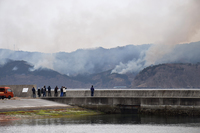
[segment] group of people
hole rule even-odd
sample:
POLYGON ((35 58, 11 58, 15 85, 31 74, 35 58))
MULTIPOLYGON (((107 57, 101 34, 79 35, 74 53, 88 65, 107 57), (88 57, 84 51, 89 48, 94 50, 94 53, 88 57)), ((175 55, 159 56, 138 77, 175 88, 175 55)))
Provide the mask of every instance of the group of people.
MULTIPOLYGON (((46 90, 46 86, 42 87, 41 86, 41 90, 39 86, 37 92, 39 98, 40 96, 41 98, 41 94, 43 97, 46 97, 46 92, 48 92, 48 97, 49 97, 53 96, 51 94, 51 88, 49 85, 47 89, 46 90)), ((60 98, 61 97, 66 96, 66 90, 67 88, 63 86, 60 88, 60 98)), ((58 90, 59 88, 56 86, 54 89, 54 97, 58 97, 58 90)), ((32 89, 33 94, 33 98, 36 98, 36 91, 34 87, 34 85, 32 89)), ((94 89, 93 84, 90 89, 91 92, 91 96, 94 96, 94 89)))
MULTIPOLYGON (((46 93, 48 93, 48 97, 49 97, 53 96, 51 94, 51 88, 49 85, 47 89, 45 85, 44 87, 40 87, 42 88, 38 87, 37 93, 38 97, 42 97, 40 96, 46 97, 46 93)), ((65 96, 66 96, 66 90, 67 88, 63 86, 60 88, 60 93, 61 91, 60 96, 60 97, 65 96)), ((58 92, 59 88, 56 86, 54 89, 54 96, 57 97, 58 97, 58 92)), ((33 98, 36 98, 36 90, 34 86, 33 86, 32 90, 33 94, 33 98)))

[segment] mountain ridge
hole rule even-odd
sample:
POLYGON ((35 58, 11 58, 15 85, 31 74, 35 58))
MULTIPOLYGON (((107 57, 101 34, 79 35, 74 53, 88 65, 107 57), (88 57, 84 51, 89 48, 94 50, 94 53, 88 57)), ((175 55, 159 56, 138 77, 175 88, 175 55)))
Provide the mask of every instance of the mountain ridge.
POLYGON ((137 74, 131 73, 127 74, 123 74, 111 73, 111 70, 99 73, 88 75, 79 75, 72 77, 65 75, 50 69, 43 68, 32 71, 33 66, 28 63, 29 62, 23 61, 10 61, 3 66, 0 66, 0 85, 9 85, 32 84, 36 84, 39 88, 45 85, 53 87, 57 86, 62 87, 60 86, 65 86, 69 88, 88 88, 93 85, 97 88, 113 88, 116 86, 125 86, 128 88, 200 88, 200 63, 193 64, 189 63, 161 64, 153 66, 150 66, 144 69, 137 74))
POLYGON ((200 63, 195 64, 187 63, 178 63, 174 64, 161 64, 153 66, 150 66, 144 69, 137 75, 132 83, 132 87, 148 87, 153 88, 151 87, 159 88, 157 87, 164 88, 200 88, 200 63))
POLYGON ((35 84, 40 87, 45 86, 43 85, 49 86, 49 85, 53 87, 58 86, 65 86, 71 88, 87 88, 93 85, 98 88, 112 88, 115 86, 121 85, 121 84, 130 86, 131 83, 126 75, 115 74, 111 74, 111 70, 104 72, 96 74, 86 75, 79 75, 74 77, 70 77, 64 74, 60 74, 60 73, 50 69, 44 68, 37 69, 33 71, 30 69, 34 67, 25 61, 14 61, 10 60, 9 62, 2 66, 0 68, 1 75, 0 76, 0 84, 3 85, 8 85, 29 84, 35 84), (117 80, 118 82, 115 81, 117 80))
MULTIPOLYGON (((198 77, 194 71, 195 69, 192 64, 198 64, 200 61, 200 41, 187 44, 180 44, 176 45, 167 53, 166 53, 161 57, 157 57, 153 66, 146 66, 146 55, 154 45, 147 44, 145 45, 130 45, 108 49, 101 48, 91 49, 80 49, 71 53, 61 52, 52 54, 48 53, 32 52, 16 51, 0 49, 0 84, 37 84, 38 86, 49 85, 53 86, 58 85, 62 85, 74 88, 87 88, 93 84, 95 86, 99 88, 112 88, 115 86, 127 86, 128 88, 141 87, 181 87, 181 83, 183 87, 198 87, 197 81, 193 82, 186 78, 187 76, 196 80, 191 74, 192 73, 198 77), (173 73, 180 74, 186 74, 181 76, 182 78, 175 83, 176 79, 172 80, 175 77, 179 77, 173 73), (181 63, 185 64, 182 66, 184 70, 189 70, 189 65, 190 63, 190 73, 186 73, 180 69, 181 67, 181 63), (176 67, 172 64, 179 64, 179 67, 176 67), (166 73, 173 75, 174 77, 171 77, 166 73), (149 73, 143 72, 148 70, 149 73), (168 82, 166 77, 169 77, 168 82), (141 72, 146 73, 142 75, 141 72), (164 65, 166 69, 163 69, 164 65), (157 68, 155 69, 149 69, 151 68, 157 68), (161 75, 167 75, 164 77, 161 75), (185 83, 182 81, 186 80, 185 83), (171 68, 169 67, 171 63, 171 68), (154 79, 154 81, 149 79, 154 79), (156 83, 156 81, 161 83, 156 83), (171 73, 171 71, 175 72, 171 73)), ((153 51, 156 52, 162 52, 162 48, 161 51, 153 51)))

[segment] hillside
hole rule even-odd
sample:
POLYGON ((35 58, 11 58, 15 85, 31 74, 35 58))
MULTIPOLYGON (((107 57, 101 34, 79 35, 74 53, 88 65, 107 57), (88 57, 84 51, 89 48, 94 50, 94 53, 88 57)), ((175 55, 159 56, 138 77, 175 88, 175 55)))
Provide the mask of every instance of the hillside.
POLYGON ((94 85, 95 87, 100 88, 112 88, 116 86, 125 86, 129 88, 131 87, 131 83, 133 80, 136 74, 132 73, 127 74, 123 74, 111 73, 111 70, 107 71, 100 73, 88 75, 87 76, 85 75, 78 75, 75 77, 72 78, 75 80, 81 81, 85 83, 90 83, 94 85))
POLYGON ((132 83, 132 87, 151 87, 170 88, 188 88, 186 87, 192 88, 192 87, 196 88, 200 88, 200 63, 196 63, 198 64, 164 64, 153 66, 148 67, 144 69, 137 75, 132 83))
POLYGON ((101 47, 93 49, 79 49, 73 52, 69 53, 65 52, 53 53, 28 52, 26 51, 14 51, 6 49, 0 49, 0 65, 4 63, 4 59, 17 60, 22 60, 30 63, 35 65, 34 68, 38 69, 39 67, 48 68, 52 69, 60 73, 65 74, 71 76, 90 74, 94 74, 99 73, 113 69, 117 64, 118 66, 120 62, 125 63, 127 63, 132 60, 136 60, 139 58, 141 58, 141 54, 148 50, 151 45, 145 44, 143 45, 130 45, 108 49, 103 48, 101 47))
POLYGON ((41 68, 34 70, 34 66, 25 61, 14 61, 10 60, 4 65, 0 67, 0 85, 9 85, 32 84, 36 84, 39 88, 45 85, 48 86, 50 85, 53 89, 56 86, 60 87, 65 86, 69 88, 90 88, 91 85, 93 85, 97 88, 112 88, 116 86, 125 86, 129 88, 141 87, 172 88, 200 88, 200 63, 194 64, 164 64, 152 66, 146 68, 142 70, 139 74, 135 73, 123 74, 111 73, 111 70, 105 71, 100 73, 85 75, 87 74, 81 75, 77 75, 73 77, 70 77, 64 74, 60 74, 60 73, 50 69, 45 68, 41 68))
POLYGON ((55 86, 62 87, 60 86, 65 86, 69 88, 91 88, 89 87, 94 84, 95 88, 112 88, 115 86, 126 86, 130 87, 133 77, 127 75, 113 74, 111 74, 111 70, 100 73, 89 75, 78 75, 74 77, 70 77, 50 69, 45 68, 41 68, 34 70, 34 66, 25 61, 15 61, 9 60, 5 65, 1 66, 0 67, 0 85, 11 85, 30 84, 34 84, 40 87, 44 86, 44 85, 48 86, 50 85, 53 89, 55 86))
POLYGON ((32 71, 32 69, 34 66, 25 61, 14 61, 10 60, 9 62, 2 66, 0 66, 0 85, 11 85, 30 84, 34 84, 38 86, 39 87, 41 87, 45 85, 55 87, 57 84, 60 88, 60 86, 76 87, 78 88, 87 85, 81 82, 70 79, 67 75, 63 75, 53 70, 44 68, 40 68, 36 70, 32 71))

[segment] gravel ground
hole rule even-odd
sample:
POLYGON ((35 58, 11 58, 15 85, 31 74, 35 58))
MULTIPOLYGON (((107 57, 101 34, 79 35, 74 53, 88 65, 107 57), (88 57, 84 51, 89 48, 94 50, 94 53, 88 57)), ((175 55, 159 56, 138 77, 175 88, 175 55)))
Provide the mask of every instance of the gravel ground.
POLYGON ((21 98, 15 97, 9 100, 9 99, 0 100, 0 112, 13 111, 22 111, 31 110, 35 109, 33 110, 42 109, 48 109, 65 108, 70 108, 71 106, 69 105, 58 103, 52 101, 48 101, 43 99, 37 99, 25 98, 21 98))

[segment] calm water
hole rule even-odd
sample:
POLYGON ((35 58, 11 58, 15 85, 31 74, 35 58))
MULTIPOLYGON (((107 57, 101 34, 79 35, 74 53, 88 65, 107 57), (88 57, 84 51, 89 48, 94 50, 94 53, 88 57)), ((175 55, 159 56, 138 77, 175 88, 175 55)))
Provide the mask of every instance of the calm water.
POLYGON ((73 118, 63 118, 41 119, 30 119, 20 120, 5 122, 0 122, 0 131, 4 133, 28 133, 26 132, 37 133, 41 132, 44 133, 56 133, 54 132, 61 133, 129 133, 133 132, 138 133, 200 133, 200 117, 168 117, 150 116, 128 115, 99 115, 97 116, 92 116, 73 118))

